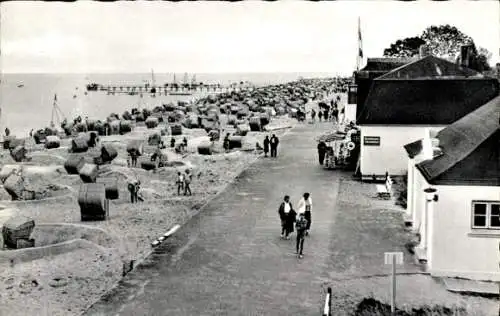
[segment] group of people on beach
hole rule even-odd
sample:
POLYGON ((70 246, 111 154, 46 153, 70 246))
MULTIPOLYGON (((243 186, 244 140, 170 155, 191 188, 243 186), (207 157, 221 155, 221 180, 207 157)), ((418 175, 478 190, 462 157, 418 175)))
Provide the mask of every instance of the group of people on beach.
POLYGON ((298 203, 297 212, 293 207, 290 201, 290 196, 286 195, 282 203, 280 204, 278 212, 281 220, 281 239, 290 240, 290 236, 294 231, 294 226, 297 231, 296 244, 296 253, 299 258, 303 258, 303 251, 305 236, 308 236, 312 220, 312 200, 309 192, 305 192, 298 203))
POLYGON ((183 173, 179 171, 177 175, 177 181, 176 179, 177 189, 177 193, 179 196, 183 190, 185 196, 186 195, 192 195, 190 184, 192 180, 192 174, 189 169, 186 169, 184 173, 183 173))
POLYGON ((270 155, 273 159, 277 157, 277 149, 279 144, 279 140, 277 136, 273 133, 270 139, 268 135, 265 138, 263 142, 264 150, 264 156, 267 157, 270 150, 270 155))

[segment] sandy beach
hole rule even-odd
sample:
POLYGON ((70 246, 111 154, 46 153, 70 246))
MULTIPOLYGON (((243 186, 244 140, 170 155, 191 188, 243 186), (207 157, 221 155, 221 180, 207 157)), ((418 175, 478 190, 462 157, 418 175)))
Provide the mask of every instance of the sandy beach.
MULTIPOLYGON (((36 144, 29 139, 25 146, 31 161, 15 162, 5 149, 1 158, 2 171, 21 168, 25 186, 36 192, 35 199, 12 201, 5 189, 0 189, 1 206, 0 211, 0 226, 12 216, 22 215, 34 219, 35 227, 31 236, 35 241, 35 247, 15 250, 0 250, 0 274, 2 315, 78 315, 110 289, 119 281, 126 266, 144 259, 152 250, 151 243, 175 225, 182 225, 201 209, 204 204, 221 191, 240 173, 263 155, 262 150, 256 150, 256 143, 262 144, 265 135, 276 134, 279 138, 298 122, 291 114, 291 106, 277 102, 276 107, 285 105, 286 112, 279 115, 273 113, 265 131, 250 131, 243 138, 241 148, 225 151, 223 147, 223 135, 237 132, 235 126, 229 123, 228 114, 220 114, 221 138, 213 143, 213 155, 200 155, 197 150, 199 145, 210 141, 206 131, 200 128, 183 128, 182 135, 174 136, 167 134, 161 138, 169 144, 172 137, 179 143, 186 137, 189 145, 180 155, 172 147, 164 150, 168 158, 168 165, 150 171, 140 168, 128 168, 127 163, 127 145, 132 139, 145 141, 143 160, 156 150, 156 146, 149 146, 147 141, 150 135, 164 131, 171 124, 166 121, 153 128, 147 128, 143 123, 137 122, 130 133, 120 135, 100 136, 99 146, 79 154, 88 162, 99 153, 102 145, 111 144, 119 154, 111 163, 100 166, 98 178, 114 178, 118 180, 119 199, 109 201, 109 217, 104 221, 82 222, 77 197, 82 181, 78 175, 69 175, 62 166, 70 155, 71 137, 62 140, 59 148, 45 149, 43 144, 36 144), (176 172, 190 169, 193 175, 192 196, 177 195, 176 172), (127 184, 131 179, 141 180, 139 195, 145 200, 131 205, 127 184)), ((288 92, 274 92, 276 98, 286 96, 288 92)), ((320 86, 321 93, 326 93, 325 86, 320 86)), ((218 107, 224 102, 215 101, 218 107)))

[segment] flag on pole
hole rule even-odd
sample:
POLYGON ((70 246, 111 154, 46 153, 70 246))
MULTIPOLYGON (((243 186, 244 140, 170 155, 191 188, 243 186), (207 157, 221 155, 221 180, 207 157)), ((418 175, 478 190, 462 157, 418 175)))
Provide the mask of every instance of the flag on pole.
POLYGON ((363 56, 362 37, 360 23, 360 17, 358 17, 358 47, 357 66, 357 70, 359 70, 361 62, 362 62, 364 56, 363 56))

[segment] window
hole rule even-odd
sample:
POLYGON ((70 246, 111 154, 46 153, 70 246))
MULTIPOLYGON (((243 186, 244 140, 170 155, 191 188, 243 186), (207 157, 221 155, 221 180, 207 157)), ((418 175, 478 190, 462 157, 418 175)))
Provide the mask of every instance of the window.
POLYGON ((477 201, 472 203, 472 228, 489 229, 500 229, 500 202, 477 201))

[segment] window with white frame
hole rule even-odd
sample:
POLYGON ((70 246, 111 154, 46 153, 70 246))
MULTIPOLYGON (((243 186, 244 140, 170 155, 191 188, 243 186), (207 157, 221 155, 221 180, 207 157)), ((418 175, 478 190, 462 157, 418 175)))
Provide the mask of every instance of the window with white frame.
POLYGON ((474 201, 472 204, 472 228, 485 229, 500 229, 500 201, 474 201))

